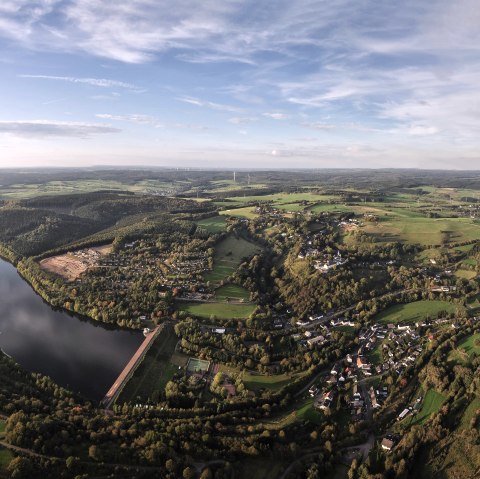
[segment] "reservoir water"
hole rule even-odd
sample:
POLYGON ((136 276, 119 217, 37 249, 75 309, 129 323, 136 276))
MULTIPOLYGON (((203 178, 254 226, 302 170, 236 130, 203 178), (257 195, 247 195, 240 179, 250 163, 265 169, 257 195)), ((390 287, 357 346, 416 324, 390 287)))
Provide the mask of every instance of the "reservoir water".
POLYGON ((143 340, 141 333, 110 328, 100 323, 84 320, 61 311, 55 311, 36 294, 27 282, 22 279, 12 265, 0 259, 0 348, 8 354, 25 369, 49 376, 60 385, 81 393, 92 400, 100 400, 108 390, 143 340))

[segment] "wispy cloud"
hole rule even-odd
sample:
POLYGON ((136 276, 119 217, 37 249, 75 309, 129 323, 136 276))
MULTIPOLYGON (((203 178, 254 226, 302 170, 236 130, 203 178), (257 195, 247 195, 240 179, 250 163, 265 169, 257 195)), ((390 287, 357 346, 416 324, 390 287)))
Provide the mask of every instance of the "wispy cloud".
POLYGON ((286 113, 276 112, 265 112, 267 113, 263 113, 263 116, 270 118, 274 120, 285 120, 291 117, 287 114, 286 113))
POLYGON ((62 122, 43 120, 36 120, 34 121, 0 121, 0 133, 9 134, 16 136, 27 138, 61 137, 80 138, 88 138, 94 135, 113 133, 117 133, 122 130, 104 125, 73 122, 62 122))
POLYGON ((186 103, 201 107, 205 107, 213 110, 229 112, 233 113, 238 112, 242 112, 244 109, 228 105, 222 104, 214 102, 201 100, 197 98, 191 97, 180 97, 176 100, 186 103))
POLYGON ((99 78, 82 78, 74 77, 56 76, 42 75, 22 74, 18 77, 23 78, 38 79, 68 82, 72 83, 85 84, 103 88, 121 88, 131 90, 140 91, 140 88, 132 84, 116 80, 99 78))
POLYGON ((302 126, 311 129, 323 131, 328 130, 334 129, 336 125, 326 123, 316 122, 304 122, 300 125, 302 126))
POLYGON ((249 124, 257 120, 253 117, 233 117, 228 119, 228 122, 237 125, 242 125, 249 124))
POLYGON ((101 119, 119 121, 123 121, 141 124, 147 124, 156 125, 159 123, 157 119, 149 115, 138 114, 120 115, 107 114, 103 113, 104 114, 95 114, 96 117, 101 119))

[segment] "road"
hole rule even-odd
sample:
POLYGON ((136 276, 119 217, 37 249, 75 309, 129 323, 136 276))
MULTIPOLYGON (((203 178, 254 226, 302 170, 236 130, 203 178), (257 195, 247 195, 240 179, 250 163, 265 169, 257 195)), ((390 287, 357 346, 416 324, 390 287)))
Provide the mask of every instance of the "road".
POLYGON ((298 326, 298 328, 306 330, 314 328, 316 326, 323 324, 356 308, 359 302, 371 300, 376 299, 382 299, 391 296, 398 296, 404 293, 414 292, 422 290, 418 288, 411 288, 409 289, 404 289, 393 292, 386 293, 382 295, 372 298, 368 298, 364 300, 361 300, 350 306, 342 310, 337 311, 326 314, 323 318, 312 321, 308 325, 302 326, 298 326))

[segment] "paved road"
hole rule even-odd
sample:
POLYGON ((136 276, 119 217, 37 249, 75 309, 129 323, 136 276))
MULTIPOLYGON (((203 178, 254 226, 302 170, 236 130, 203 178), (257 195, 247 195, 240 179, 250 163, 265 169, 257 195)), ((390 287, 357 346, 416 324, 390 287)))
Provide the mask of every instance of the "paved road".
POLYGON ((419 288, 412 288, 410 289, 404 289, 396 291, 383 294, 374 298, 369 298, 362 300, 357 301, 355 304, 348 307, 342 310, 336 311, 325 315, 324 318, 311 321, 308 325, 302 326, 297 327, 306 330, 311 329, 318 325, 326 323, 332 319, 345 314, 345 313, 355 309, 359 302, 371 300, 376 299, 380 299, 385 298, 391 296, 398 296, 404 293, 420 291, 422 290, 419 288))

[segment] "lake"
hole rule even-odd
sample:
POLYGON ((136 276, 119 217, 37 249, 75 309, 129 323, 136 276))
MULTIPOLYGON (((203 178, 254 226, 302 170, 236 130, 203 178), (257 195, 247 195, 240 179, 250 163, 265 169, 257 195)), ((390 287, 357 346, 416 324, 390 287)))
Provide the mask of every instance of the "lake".
POLYGON ((101 400, 144 339, 140 332, 115 329, 99 323, 82 319, 60 311, 55 311, 36 294, 27 282, 22 279, 12 265, 0 258, 0 348, 8 354, 25 369, 49 376, 60 385, 81 393, 92 400, 101 400))

